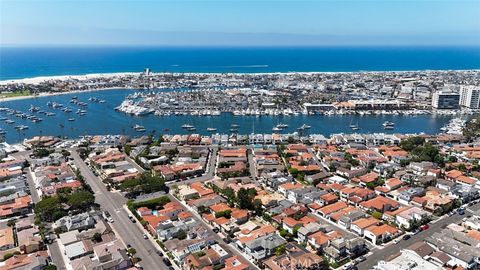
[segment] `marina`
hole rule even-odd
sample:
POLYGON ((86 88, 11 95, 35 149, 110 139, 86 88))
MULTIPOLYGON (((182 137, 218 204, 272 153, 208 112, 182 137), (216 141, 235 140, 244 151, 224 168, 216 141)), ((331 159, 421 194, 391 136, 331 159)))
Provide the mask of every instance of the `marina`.
POLYGON ((450 114, 420 114, 416 115, 374 114, 363 114, 327 115, 323 114, 309 115, 246 115, 236 116, 232 113, 222 113, 218 116, 182 115, 174 115, 160 116, 152 113, 138 115, 122 113, 114 110, 130 95, 135 94, 138 90, 117 89, 92 92, 79 93, 0 102, 0 127, 5 131, 4 135, 7 141, 12 143, 21 141, 25 138, 40 135, 48 135, 74 137, 91 134, 124 134, 136 136, 140 133, 153 134, 183 134, 196 133, 204 135, 209 135, 215 133, 225 134, 236 133, 243 134, 260 133, 269 134, 276 132, 284 134, 297 132, 312 134, 322 134, 327 136, 334 133, 348 133, 357 132, 349 125, 354 123, 361 127, 361 133, 385 132, 390 133, 420 133, 437 134, 456 115, 450 114), (70 105, 71 109, 79 115, 74 121, 68 121, 73 115, 61 110, 59 104, 68 104, 74 96, 78 102, 88 102, 88 106, 70 105), (384 129, 383 123, 387 121, 394 123, 396 127, 392 130, 384 129), (93 96, 106 101, 105 103, 87 101, 93 96), (32 115, 42 120, 35 123, 26 118, 32 115), (31 106, 41 109, 34 114, 29 112, 31 106), (28 126, 28 129, 16 129, 14 124, 28 126), (145 130, 132 129, 136 125, 142 126, 145 130), (273 127, 280 129, 274 132, 273 127), (57 108, 53 108, 54 101, 57 108), (43 115, 48 117, 39 117, 43 115))

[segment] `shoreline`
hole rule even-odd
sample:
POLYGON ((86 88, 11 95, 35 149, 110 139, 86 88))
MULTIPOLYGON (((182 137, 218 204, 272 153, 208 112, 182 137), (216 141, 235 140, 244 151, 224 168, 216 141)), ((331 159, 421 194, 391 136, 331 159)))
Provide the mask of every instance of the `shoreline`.
MULTIPOLYGON (((375 71, 362 70, 356 71, 307 71, 303 72, 297 71, 275 72, 152 72, 151 76, 160 75, 174 74, 197 75, 226 74, 259 75, 272 75, 277 74, 293 75, 298 74, 298 75, 321 74, 357 74, 387 73, 434 72, 478 72, 480 69, 449 69, 443 70, 425 69, 423 70, 407 70, 375 71)), ((24 78, 0 80, 0 85, 17 84, 37 84, 50 81, 59 81, 84 79, 105 78, 121 76, 131 76, 144 74, 142 72, 110 72, 105 73, 92 73, 73 75, 61 75, 41 76, 24 78)))
POLYGON ((39 98, 46 97, 63 95, 70 94, 81 93, 88 92, 92 92, 108 90, 114 90, 119 89, 117 90, 130 89, 128 88, 109 87, 111 88, 101 88, 85 90, 76 90, 63 92, 53 93, 45 93, 37 95, 19 96, 11 97, 7 97, 1 98, 0 96, 0 104, 3 102, 7 102, 20 100, 29 99, 39 98))

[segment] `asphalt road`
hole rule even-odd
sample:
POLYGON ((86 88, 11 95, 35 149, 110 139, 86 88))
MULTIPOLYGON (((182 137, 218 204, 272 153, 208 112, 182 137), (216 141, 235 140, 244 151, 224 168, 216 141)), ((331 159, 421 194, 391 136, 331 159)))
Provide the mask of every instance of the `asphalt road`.
MULTIPOLYGON (((62 252, 61 252, 57 242, 56 241, 48 246, 49 253, 53 263, 59 270, 63 270, 67 269, 64 262, 62 252)), ((29 186, 32 199, 33 203, 35 204, 41 200, 39 196, 29 168, 26 169, 27 181, 29 186)), ((27 151, 21 152, 14 153, 11 155, 18 159, 24 159, 31 162, 29 155, 31 154, 31 151, 27 151)))
MULTIPOLYGON (((203 225, 213 237, 216 242, 227 248, 230 254, 236 255, 241 258, 244 258, 241 252, 232 246, 225 243, 220 235, 214 232, 208 224, 202 219, 200 217, 198 213, 194 211, 189 210, 184 204, 175 197, 173 195, 169 194, 169 198, 173 201, 175 201, 179 203, 184 209, 184 210, 193 214, 193 217, 198 223, 203 225)), ((259 269, 258 267, 249 260, 245 259, 249 264, 251 269, 259 269)))
POLYGON ((456 214, 449 217, 445 217, 434 223, 429 224, 429 229, 422 231, 416 235, 412 235, 410 239, 406 240, 402 240, 397 244, 393 244, 382 249, 377 249, 373 251, 373 254, 367 257, 367 260, 357 265, 358 269, 370 269, 374 266, 377 265, 380 260, 386 260, 393 255, 408 247, 414 243, 419 241, 423 241, 427 237, 431 235, 435 232, 439 232, 443 229, 450 224, 460 222, 466 215, 460 215, 456 214))
POLYGON ((125 244, 130 244, 137 251, 136 256, 142 259, 139 264, 145 269, 168 269, 161 259, 156 253, 157 248, 149 241, 142 238, 144 232, 129 220, 128 215, 122 206, 128 201, 120 193, 114 192, 116 193, 109 192, 99 178, 95 176, 88 166, 84 162, 76 152, 73 150, 71 151, 75 166, 80 170, 86 181, 91 187, 95 195, 96 202, 105 210, 109 212, 114 221, 112 225, 115 231, 117 236, 121 238, 125 244))

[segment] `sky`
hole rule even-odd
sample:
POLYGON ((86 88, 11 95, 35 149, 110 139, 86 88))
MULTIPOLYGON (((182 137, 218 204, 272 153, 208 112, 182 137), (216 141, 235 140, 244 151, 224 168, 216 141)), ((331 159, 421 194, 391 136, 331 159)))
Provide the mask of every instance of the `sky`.
POLYGON ((236 0, 161 0, 155 1, 133 0, 0 0, 0 45, 138 45, 155 46, 159 45, 174 46, 317 46, 410 45, 480 45, 480 0, 375 0, 371 1, 357 0, 286 0, 278 1, 268 0, 258 1, 236 0))

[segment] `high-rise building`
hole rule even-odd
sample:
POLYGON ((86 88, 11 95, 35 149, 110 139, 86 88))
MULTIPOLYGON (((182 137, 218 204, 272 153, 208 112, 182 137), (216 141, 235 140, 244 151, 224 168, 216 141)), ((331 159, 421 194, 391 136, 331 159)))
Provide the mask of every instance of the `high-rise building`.
POLYGON ((470 86, 461 86, 460 91, 460 106, 471 109, 479 109, 480 107, 480 87, 478 86, 474 86, 468 85, 470 86))
POLYGON ((459 107, 460 95, 457 93, 449 91, 441 90, 433 93, 432 100, 432 107, 436 109, 458 109, 459 107))

